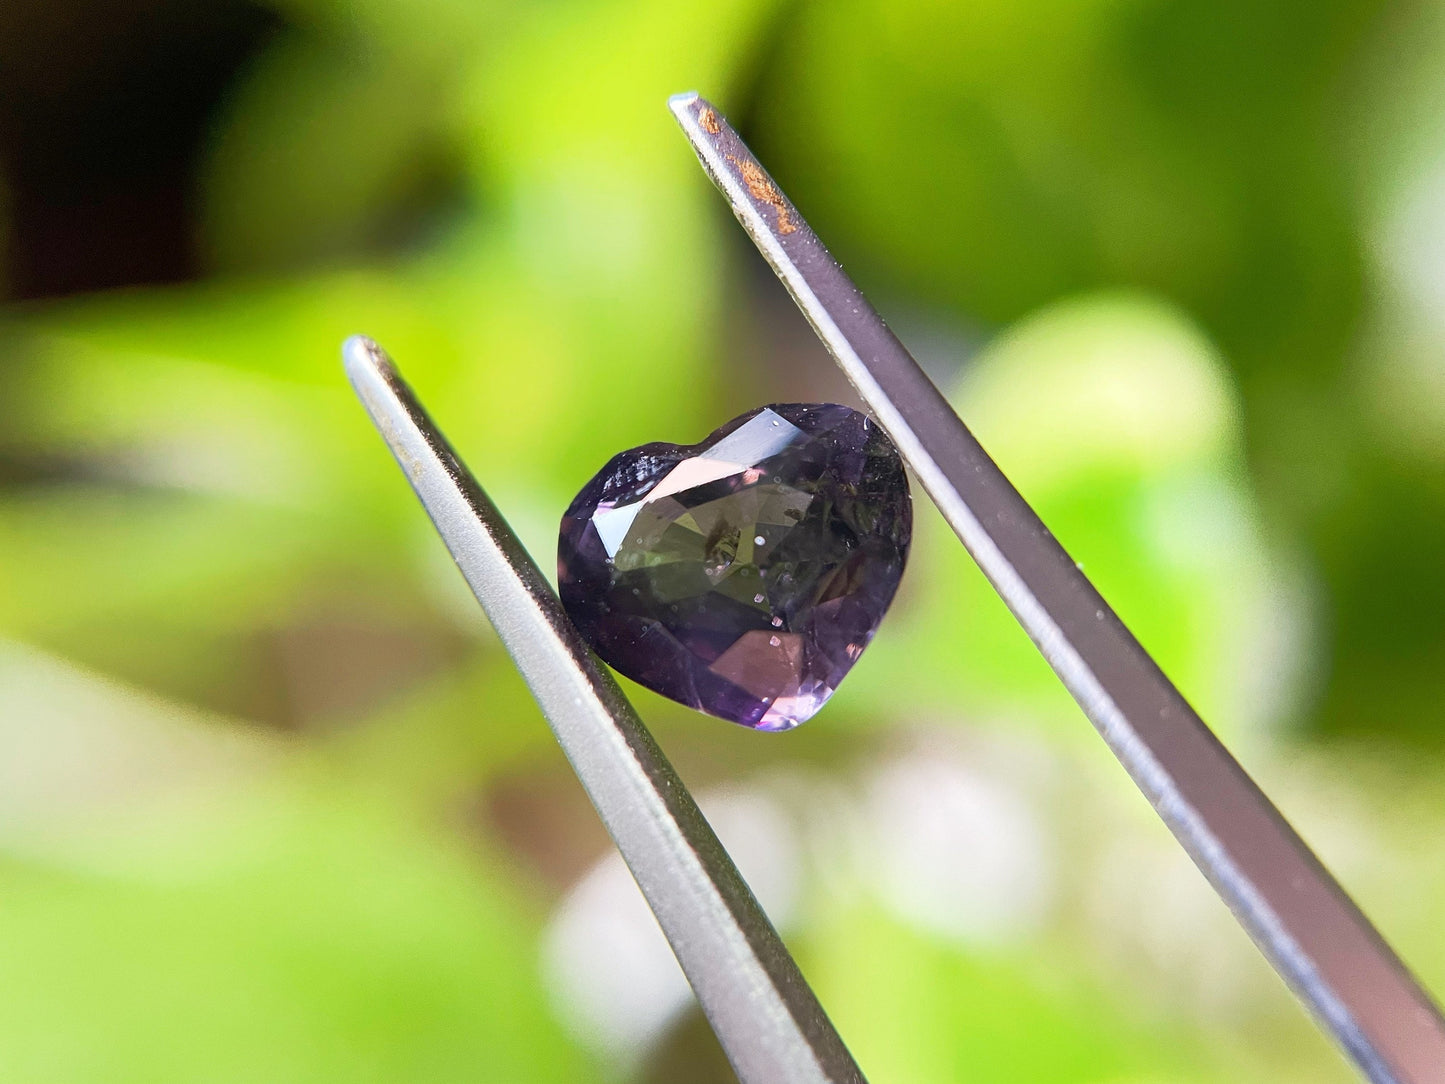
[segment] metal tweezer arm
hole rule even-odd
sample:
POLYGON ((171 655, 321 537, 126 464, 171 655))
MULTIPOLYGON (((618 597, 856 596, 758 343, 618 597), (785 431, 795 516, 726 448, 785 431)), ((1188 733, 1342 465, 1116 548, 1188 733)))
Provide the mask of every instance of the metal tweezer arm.
POLYGON ((1438 1009, 1352 901, 1139 644, 1019 494, 717 110, 694 93, 673 97, 671 107, 707 172, 841 368, 879 419, 971 555, 1159 814, 1272 964, 1369 1079, 1379 1084, 1445 1084, 1445 1023, 1438 1009))
POLYGON ((379 346, 360 336, 348 340, 342 353, 349 378, 545 714, 559 742, 655 914, 742 1084, 863 1084, 863 1076, 767 918, 690 795, 608 671, 595 658, 565 614, 555 593, 470 472, 460 461, 379 346))

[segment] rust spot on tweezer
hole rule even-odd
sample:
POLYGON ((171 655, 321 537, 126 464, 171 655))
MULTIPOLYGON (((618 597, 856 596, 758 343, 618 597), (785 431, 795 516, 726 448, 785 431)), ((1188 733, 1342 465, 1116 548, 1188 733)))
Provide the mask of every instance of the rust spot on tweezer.
POLYGON ((715 135, 720 133, 721 129, 717 114, 712 108, 705 107, 699 112, 698 119, 700 124, 704 130, 711 134, 715 135))
POLYGON ((738 168, 753 197, 773 207, 777 214, 777 229, 780 234, 789 234, 797 230, 797 225, 793 220, 785 199, 763 169, 752 159, 741 159, 732 155, 727 155, 728 160, 738 168))

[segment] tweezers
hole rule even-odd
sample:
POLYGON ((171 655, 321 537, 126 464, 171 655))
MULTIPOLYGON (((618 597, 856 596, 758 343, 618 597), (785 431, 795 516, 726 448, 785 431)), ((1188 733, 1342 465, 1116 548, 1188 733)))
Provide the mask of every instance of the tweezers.
MULTIPOLYGON (((1376 1084, 1445 1084, 1445 1017, 1377 931, 1136 640, 986 452, 716 108, 693 93, 668 103, 710 178, 978 565, 1148 800, 1279 974, 1366 1078, 1376 1084)), ((742 1084, 862 1082, 862 1073, 787 950, 688 791, 615 681, 578 635, 542 573, 378 345, 358 335, 342 350, 349 378, 528 685, 664 932, 742 1084)))

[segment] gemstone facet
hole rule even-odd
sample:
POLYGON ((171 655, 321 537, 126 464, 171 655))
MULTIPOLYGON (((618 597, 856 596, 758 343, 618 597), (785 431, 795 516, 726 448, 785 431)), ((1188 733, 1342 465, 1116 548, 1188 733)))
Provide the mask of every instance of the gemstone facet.
POLYGON ((724 425, 698 445, 648 444, 617 455, 584 487, 561 520, 558 565, 560 595, 568 614, 595 651, 620 673, 687 706, 760 730, 787 730, 805 721, 821 708, 871 640, 898 587, 911 537, 911 503, 906 475, 896 448, 875 421, 842 405, 779 404, 752 411, 724 425))

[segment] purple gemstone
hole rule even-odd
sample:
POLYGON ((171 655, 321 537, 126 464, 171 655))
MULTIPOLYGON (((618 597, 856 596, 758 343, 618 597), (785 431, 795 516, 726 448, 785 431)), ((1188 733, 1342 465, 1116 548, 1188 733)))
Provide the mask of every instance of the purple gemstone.
POLYGON ((584 487, 562 519, 559 546, 559 594, 570 617, 602 659, 628 678, 691 707, 759 730, 787 730, 817 713, 870 642, 898 587, 911 537, 911 502, 903 464, 893 443, 873 420, 842 405, 782 404, 757 409, 722 426, 697 446, 652 443, 617 455, 584 487))

